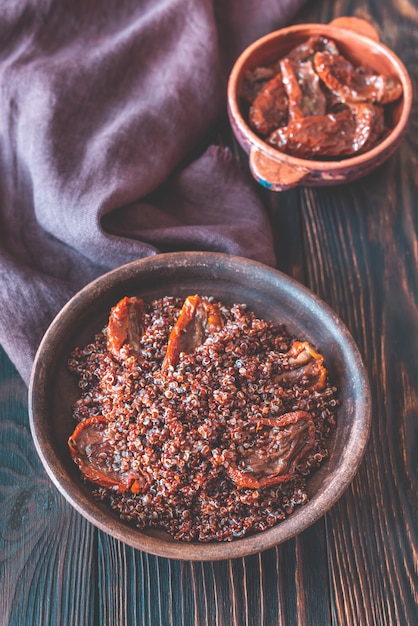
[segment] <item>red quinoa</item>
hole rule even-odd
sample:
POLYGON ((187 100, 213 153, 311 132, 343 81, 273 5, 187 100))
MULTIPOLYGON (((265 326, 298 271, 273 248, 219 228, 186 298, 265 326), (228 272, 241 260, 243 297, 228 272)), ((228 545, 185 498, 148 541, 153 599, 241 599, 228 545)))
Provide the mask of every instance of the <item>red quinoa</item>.
MULTIPOLYGON (((304 341, 291 336, 285 326, 258 318, 241 303, 228 307, 210 298, 222 310, 223 326, 211 334, 189 354, 181 353, 177 365, 162 368, 170 333, 181 311, 184 299, 165 297, 145 305, 144 327, 138 350, 125 342, 116 356, 108 350, 106 326, 87 347, 75 349, 68 366, 79 378, 81 396, 74 406, 74 417, 79 423, 97 416, 107 444, 88 450, 113 475, 134 475, 142 478, 124 490, 91 484, 95 497, 108 502, 121 518, 141 528, 151 527, 164 529, 177 539, 187 541, 226 541, 271 527, 291 513, 295 507, 307 503, 306 480, 327 455, 327 439, 335 423, 338 401, 335 387, 331 386, 327 376, 322 383, 293 357, 295 342, 304 341), (294 430, 312 424, 312 445, 297 461, 289 478, 277 484, 258 487, 243 486, 233 476, 256 476, 260 482, 265 475, 263 467, 255 472, 254 449, 261 453, 261 465, 269 462, 279 446, 275 433, 294 430), (280 428, 270 424, 286 415, 302 415, 302 420, 280 428)), ((294 435, 289 441, 300 449, 306 444, 303 434, 298 442, 294 435)), ((322 356, 315 352, 315 360, 322 365, 322 356)))

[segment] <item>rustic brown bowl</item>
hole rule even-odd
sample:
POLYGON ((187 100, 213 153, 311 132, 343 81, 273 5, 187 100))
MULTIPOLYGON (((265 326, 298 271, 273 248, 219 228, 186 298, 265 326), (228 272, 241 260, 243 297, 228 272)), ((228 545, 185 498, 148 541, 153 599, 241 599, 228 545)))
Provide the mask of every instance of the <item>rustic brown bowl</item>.
POLYGON ((159 556, 187 560, 215 560, 240 557, 267 549, 296 535, 320 518, 338 499, 353 479, 365 451, 370 429, 370 395, 367 377, 358 349, 346 328, 329 307, 305 288, 282 273, 256 262, 223 254, 191 252, 159 255, 134 262, 113 271, 94 281, 73 297, 57 316, 46 333, 38 350, 32 373, 29 391, 29 408, 31 428, 37 450, 47 472, 56 486, 74 508, 100 529, 131 546, 159 556), (167 295, 185 296, 196 292, 217 297, 226 303, 245 302, 262 318, 285 322, 291 331, 313 343, 324 353, 333 384, 338 385, 342 404, 338 411, 338 424, 330 443, 330 455, 324 464, 308 481, 309 502, 294 511, 291 516, 269 530, 227 543, 191 543, 176 541, 163 531, 141 531, 123 522, 104 504, 94 500, 88 487, 81 481, 78 469, 70 458, 67 441, 74 428, 71 407, 80 394, 75 378, 67 369, 67 359, 75 347, 86 345, 105 324, 111 307, 125 295, 137 295, 147 300, 167 295))
POLYGON ((377 31, 367 22, 358 18, 339 18, 328 24, 301 24, 282 29, 266 35, 249 46, 238 58, 231 72, 228 85, 228 113, 234 133, 241 146, 249 155, 249 165, 254 178, 262 185, 274 191, 281 191, 298 185, 315 186, 331 185, 348 182, 359 178, 371 172, 391 156, 398 147, 406 128, 412 104, 412 85, 407 71, 401 61, 393 52, 380 42, 377 31), (334 40, 342 53, 355 65, 367 65, 376 72, 397 76, 403 87, 403 95, 400 100, 390 106, 391 131, 378 145, 361 155, 334 161, 300 159, 283 153, 270 146, 252 131, 246 120, 241 98, 242 83, 246 71, 251 68, 270 63, 286 55, 292 48, 314 35, 323 35, 334 40))

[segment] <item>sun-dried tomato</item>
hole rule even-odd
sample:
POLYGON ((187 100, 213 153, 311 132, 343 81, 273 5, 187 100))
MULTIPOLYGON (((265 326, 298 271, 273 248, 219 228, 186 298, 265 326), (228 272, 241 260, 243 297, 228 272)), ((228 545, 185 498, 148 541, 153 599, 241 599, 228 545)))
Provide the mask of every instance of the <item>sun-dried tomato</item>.
POLYGON ((298 64, 293 63, 290 59, 286 58, 280 62, 283 79, 283 83, 288 99, 288 116, 290 122, 300 118, 315 115, 321 115, 325 114, 326 106, 326 97, 320 86, 319 78, 315 72, 311 61, 308 60, 298 64))
POLYGON ((143 300, 135 297, 123 297, 111 310, 107 331, 107 343, 108 349, 113 355, 117 357, 123 344, 128 343, 135 351, 139 351, 139 345, 140 339, 143 333, 143 328, 145 309, 143 300))
POLYGON ((313 36, 306 41, 292 49, 287 56, 293 63, 302 63, 312 58, 316 52, 326 50, 333 54, 338 54, 338 48, 332 40, 322 36, 313 36))
MULTIPOLYGON (((290 155, 305 159, 324 158, 343 158, 366 152, 383 139, 387 132, 385 124, 384 106, 402 97, 402 85, 396 77, 379 74, 364 66, 356 67, 340 53, 335 42, 324 37, 312 37, 290 51, 285 57, 270 65, 268 69, 280 68, 280 73, 263 86, 251 106, 248 120, 251 127, 273 147, 290 155)), ((250 72, 257 76, 257 67, 250 72)))
POLYGON ((263 135, 267 135, 272 132, 276 127, 287 125, 288 113, 288 99, 281 74, 277 74, 262 87, 249 110, 249 119, 251 127, 263 135))
MULTIPOLYGON (((371 132, 361 148, 359 146, 359 154, 367 151, 374 147, 385 135, 388 131, 385 127, 384 114, 384 109, 382 105, 374 104, 375 105, 361 104, 350 107, 355 111, 360 107, 365 107, 370 106, 372 110, 370 113, 371 132)), ((359 116, 358 111, 355 115, 359 116)))
POLYGON ((296 120, 284 128, 277 129, 267 139, 269 144, 296 157, 308 159, 318 156, 325 157, 350 156, 363 151, 367 146, 372 147, 372 139, 379 139, 384 130, 382 114, 374 105, 367 103, 362 103, 346 108, 340 112, 319 116, 312 116, 296 120))
POLYGON ((262 488, 272 486, 290 480, 299 461, 313 448, 315 441, 315 425, 309 413, 301 410, 285 414, 278 418, 268 418, 260 419, 258 425, 258 434, 252 446, 238 454, 235 463, 228 462, 227 471, 232 481, 240 488, 262 488))
POLYGON ((350 107, 356 119, 356 129, 353 144, 353 153, 359 153, 364 151, 373 145, 380 137, 384 130, 383 110, 379 107, 367 102, 354 105, 350 107))
POLYGON ((72 458, 86 479, 95 484, 112 490, 118 493, 123 493, 129 489, 134 493, 139 493, 147 484, 146 478, 142 475, 129 469, 124 471, 120 469, 120 460, 111 441, 111 437, 107 434, 108 420, 101 416, 93 416, 83 421, 79 422, 69 439, 68 444, 72 458))
POLYGON ((273 67, 260 66, 246 71, 244 77, 241 93, 242 98, 249 103, 253 103, 260 90, 277 72, 273 67))
POLYGON ((166 354, 162 366, 163 370, 170 366, 175 367, 181 353, 190 353, 203 343, 208 336, 223 327, 223 320, 221 312, 218 305, 210 302, 207 298, 203 298, 198 295, 194 295, 186 298, 179 316, 176 323, 170 333, 166 354))
POLYGON ((362 66, 355 68, 342 54, 331 54, 328 50, 315 53, 314 64, 316 72, 328 89, 338 96, 341 101, 348 103, 367 102, 386 104, 396 100, 402 95, 402 86, 397 78, 376 73, 362 66))
POLYGON ((308 159, 318 156, 345 156, 353 153, 353 144, 356 128, 356 119, 350 108, 339 113, 320 116, 312 116, 296 120, 283 129, 279 129, 271 134, 267 140, 269 144, 296 157, 308 159))
POLYGON ((322 355, 316 352, 309 342, 305 342, 295 341, 291 347, 287 354, 287 361, 290 369, 282 371, 274 376, 275 383, 286 382, 295 383, 304 380, 308 381, 310 389, 321 390, 326 385, 327 371, 324 365, 324 360, 322 355))

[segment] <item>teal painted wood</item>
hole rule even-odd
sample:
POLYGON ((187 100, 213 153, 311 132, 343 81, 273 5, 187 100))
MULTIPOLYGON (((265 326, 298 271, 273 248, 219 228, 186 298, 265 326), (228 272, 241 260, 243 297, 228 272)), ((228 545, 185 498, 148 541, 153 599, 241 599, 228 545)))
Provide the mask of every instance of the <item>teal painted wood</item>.
POLYGON ((0 602, 0 624, 10 626, 62 624, 92 625, 94 621, 94 572, 95 568, 94 549, 94 530, 65 501, 50 482, 43 469, 34 447, 30 432, 27 408, 27 389, 3 351, 0 349, 0 581, 1 585, 0 602))
POLYGON ((100 624, 112 625, 121 624, 161 624, 169 626, 215 624, 221 626, 254 624, 265 626, 276 624, 305 623, 323 625, 331 622, 328 582, 328 562, 326 554, 325 535, 322 521, 287 544, 247 558, 215 562, 183 562, 164 559, 136 551, 101 533, 99 541, 99 598, 100 624))

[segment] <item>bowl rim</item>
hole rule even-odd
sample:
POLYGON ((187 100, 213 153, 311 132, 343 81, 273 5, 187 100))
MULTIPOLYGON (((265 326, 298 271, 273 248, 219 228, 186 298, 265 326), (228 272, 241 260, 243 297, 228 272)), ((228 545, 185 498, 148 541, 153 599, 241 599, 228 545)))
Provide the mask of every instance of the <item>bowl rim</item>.
POLYGON ((280 271, 253 260, 224 253, 208 252, 175 252, 161 254, 136 260, 108 272, 89 283, 72 297, 61 309, 48 328, 38 348, 31 374, 28 393, 28 400, 30 427, 36 450, 48 475, 57 489, 80 514, 99 529, 130 546, 157 556, 181 560, 198 561, 213 561, 248 556, 275 546, 297 535, 322 517, 339 499, 351 483, 362 461, 369 439, 371 424, 371 396, 368 376, 358 348, 345 325, 330 307, 304 285, 280 271), (267 530, 229 542, 179 542, 161 539, 161 531, 145 533, 113 517, 111 511, 107 512, 101 509, 93 498, 88 496, 67 472, 63 461, 54 448, 53 439, 43 427, 45 408, 44 392, 48 382, 48 354, 56 348, 55 335, 63 335, 70 315, 85 310, 101 290, 110 291, 123 280, 127 280, 140 275, 152 268, 166 268, 169 262, 173 268, 215 267, 217 263, 226 264, 230 272, 262 273, 276 282, 289 297, 299 298, 308 303, 311 310, 320 312, 324 322, 343 339, 349 355, 350 371, 353 377, 361 385, 361 393, 358 399, 358 413, 352 427, 343 459, 323 490, 306 504, 300 507, 289 517, 267 530), (112 530, 109 530, 109 514, 112 518, 112 530))
POLYGON ((330 24, 312 23, 303 23, 290 26, 270 32, 252 43, 239 55, 234 64, 229 75, 227 87, 227 102, 228 114, 251 145, 274 161, 291 165, 296 169, 305 170, 336 172, 359 165, 364 165, 365 161, 373 160, 377 156, 391 150, 392 146, 398 144, 404 133, 408 122, 412 105, 413 93, 412 83, 408 72, 402 61, 391 49, 381 42, 343 27, 330 24), (337 43, 341 32, 348 33, 353 38, 386 56, 397 69, 403 89, 401 114, 397 123, 388 135, 378 144, 364 153, 338 161, 331 161, 315 159, 304 159, 283 153, 269 145, 250 128, 241 112, 237 90, 237 84, 241 74, 242 68, 255 52, 270 42, 295 33, 301 34, 305 31, 311 31, 306 33, 307 37, 314 34, 323 34, 335 39, 337 43))

